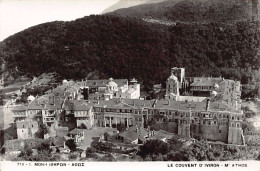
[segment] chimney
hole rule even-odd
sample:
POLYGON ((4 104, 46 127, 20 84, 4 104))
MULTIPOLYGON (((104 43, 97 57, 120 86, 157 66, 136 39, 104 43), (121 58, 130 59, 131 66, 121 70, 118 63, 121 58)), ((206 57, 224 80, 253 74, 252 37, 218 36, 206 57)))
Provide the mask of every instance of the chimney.
POLYGON ((206 111, 208 111, 210 106, 210 99, 208 97, 206 104, 206 111))

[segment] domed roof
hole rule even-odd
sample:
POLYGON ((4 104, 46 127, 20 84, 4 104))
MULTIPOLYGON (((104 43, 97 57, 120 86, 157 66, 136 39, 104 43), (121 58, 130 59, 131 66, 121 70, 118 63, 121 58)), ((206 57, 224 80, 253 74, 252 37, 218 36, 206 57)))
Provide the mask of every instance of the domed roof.
POLYGON ((66 79, 62 81, 63 84, 68 83, 68 81, 66 79))
POLYGON ((168 79, 169 80, 173 80, 178 81, 178 78, 172 74, 171 75, 168 79))
POLYGON ((29 96, 28 96, 27 100, 30 101, 36 100, 35 99, 35 97, 31 95, 29 96))
POLYGON ((117 87, 118 86, 116 82, 115 84, 115 82, 111 80, 108 84, 108 86, 115 87, 117 87))
POLYGON ((216 97, 217 93, 216 91, 212 91, 211 93, 214 97, 215 95, 216 97))

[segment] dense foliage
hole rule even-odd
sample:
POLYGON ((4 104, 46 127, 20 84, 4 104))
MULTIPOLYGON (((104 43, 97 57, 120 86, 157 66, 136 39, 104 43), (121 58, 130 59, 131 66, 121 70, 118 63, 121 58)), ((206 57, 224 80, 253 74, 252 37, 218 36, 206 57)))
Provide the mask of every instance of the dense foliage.
POLYGON ((55 156, 51 153, 50 144, 47 142, 42 142, 42 143, 37 145, 35 148, 37 150, 33 150, 31 146, 29 144, 25 144, 25 146, 24 148, 18 156, 18 157, 13 160, 22 161, 54 161, 58 160, 57 156, 55 156))
POLYGON ((252 0, 247 1, 243 0, 199 0, 193 1, 195 0, 167 0, 169 1, 162 2, 155 5, 153 4, 146 4, 125 9, 120 9, 111 13, 122 16, 131 16, 140 17, 161 19, 165 20, 187 22, 228 22, 236 20, 245 20, 250 19, 254 16, 252 13, 252 5, 257 6, 255 5, 256 1, 252 0))
POLYGON ((237 160, 245 156, 245 149, 240 149, 235 146, 213 145, 207 144, 209 143, 204 140, 197 141, 189 146, 182 142, 180 139, 172 138, 168 143, 158 140, 147 141, 145 144, 140 147, 139 155, 143 157, 144 160, 161 161, 220 161, 233 160, 237 160))
MULTIPOLYGON (((221 76, 237 80, 241 80, 242 84, 246 85, 243 93, 243 97, 250 97, 258 92, 260 80, 259 76, 260 56, 259 50, 260 44, 260 39, 259 22, 250 20, 244 21, 239 21, 227 23, 208 20, 206 23, 178 22, 174 25, 170 26, 150 23, 137 18, 116 16, 116 15, 93 16, 86 17, 70 22, 53 22, 39 25, 26 30, 8 38, 0 44, 0 57, 3 57, 5 62, 5 71, 14 75, 18 75, 29 74, 33 76, 37 76, 45 72, 55 72, 67 79, 98 78, 130 78, 135 77, 145 86, 141 88, 147 92, 152 89, 152 85, 158 83, 164 83, 170 72, 170 68, 175 66, 180 67, 185 67, 186 71, 186 76, 221 76)), ((200 9, 194 16, 199 20, 203 20, 200 16, 207 16, 207 12, 200 12, 201 9, 216 10, 212 14, 211 18, 215 18, 222 13, 222 7, 217 5, 211 0, 206 8, 198 8, 199 2, 194 4, 187 0, 190 12, 196 8, 200 9)), ((237 5, 233 4, 227 5, 229 9, 236 7, 229 19, 227 21, 233 20, 232 15, 239 18, 244 6, 239 3, 237 5), (239 14, 235 13, 236 10, 239 14)), ((166 8, 164 12, 155 14, 152 17, 163 19, 163 16, 173 15, 171 9, 166 8)), ((188 11, 185 5, 182 9, 180 5, 174 8, 183 10, 176 10, 178 17, 182 16, 188 11)), ((227 14, 221 18, 229 17, 227 14)), ((187 14, 186 18, 192 18, 187 14)), ((162 10, 159 5, 158 9, 162 10)), ((220 0, 220 4, 224 2, 220 0)))

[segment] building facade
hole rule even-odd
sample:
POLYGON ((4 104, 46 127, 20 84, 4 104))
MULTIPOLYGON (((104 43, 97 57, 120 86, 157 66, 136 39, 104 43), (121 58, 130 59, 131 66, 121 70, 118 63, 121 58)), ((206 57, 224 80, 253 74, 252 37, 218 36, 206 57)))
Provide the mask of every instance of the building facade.
MULTIPOLYGON (((21 106, 13 109, 13 115, 17 125, 18 138, 28 138, 36 132, 32 130, 32 126, 23 127, 21 122, 36 122, 38 126, 42 124, 49 126, 49 133, 45 138, 58 135, 56 130, 62 130, 66 133, 76 129, 90 129, 94 126, 99 127, 109 127, 114 128, 123 127, 128 128, 132 127, 157 129, 158 128, 187 137, 202 137, 211 141, 219 141, 230 144, 236 144, 240 145, 244 143, 242 124, 243 113, 241 109, 240 90, 240 83, 232 80, 228 80, 221 78, 202 77, 185 79, 185 72, 184 68, 173 68, 171 74, 166 83, 166 92, 165 99, 161 100, 140 100, 140 86, 135 79, 131 80, 129 86, 127 80, 99 80, 83 82, 72 84, 74 88, 70 88, 68 83, 63 84, 62 89, 58 87, 49 94, 36 99, 27 106, 21 106), (104 99, 83 100, 79 100, 79 88, 83 87, 88 88, 90 92, 97 92, 103 95, 104 99), (189 91, 195 94, 204 96, 180 96, 180 90, 189 85, 189 91), (137 94, 130 95, 134 92, 137 94)), ((38 127, 33 123, 33 129, 38 127)))

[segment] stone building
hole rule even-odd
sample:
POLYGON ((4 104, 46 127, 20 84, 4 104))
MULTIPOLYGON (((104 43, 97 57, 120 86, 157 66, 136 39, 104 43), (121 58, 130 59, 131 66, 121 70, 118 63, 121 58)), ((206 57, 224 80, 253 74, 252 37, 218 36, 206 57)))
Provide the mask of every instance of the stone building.
MULTIPOLYGON (((18 127, 17 132, 19 138, 27 138, 36 131, 32 131, 32 125, 28 123, 29 126, 23 127, 21 122, 30 122, 49 126, 49 133, 45 138, 58 135, 57 130, 64 130, 60 135, 63 135, 69 132, 74 135, 73 129, 78 128, 90 129, 94 126, 99 127, 108 127, 115 128, 122 127, 129 128, 133 127, 154 129, 158 128, 187 137, 191 137, 195 138, 200 136, 211 141, 219 141, 230 144, 244 144, 244 140, 242 128, 242 120, 240 83, 236 81, 221 78, 201 77, 185 78, 185 72, 184 68, 173 68, 171 74, 166 83, 166 94, 164 100, 142 100, 136 97, 140 97, 140 86, 135 79, 131 80, 129 86, 127 80, 123 79, 117 80, 112 79, 106 80, 88 80, 84 82, 71 84, 66 82, 62 86, 62 88, 58 87, 50 93, 34 100, 27 106, 14 107, 13 114, 18 127), (78 99, 80 92, 78 88, 87 88, 90 93, 99 93, 105 99, 81 100, 78 99), (188 91, 196 96, 184 96, 179 92, 182 90, 188 91), (133 96, 127 94, 131 88, 139 91, 133 96), (76 87, 71 89, 70 85, 76 87)), ((34 124, 33 129, 37 128, 34 124)))
POLYGON ((76 126, 78 127, 82 127, 86 129, 90 129, 94 124, 94 115, 92 106, 89 105, 88 102, 87 102, 83 100, 70 100, 66 101, 63 109, 65 110, 65 114, 67 115, 72 114, 76 120, 76 126))
POLYGON ((16 123, 18 139, 28 139, 35 138, 37 133, 39 130, 39 126, 37 121, 20 121, 16 123))
POLYGON ((140 84, 138 84, 136 79, 131 80, 129 84, 127 79, 115 79, 111 78, 107 80, 89 80, 83 81, 79 83, 81 86, 82 91, 86 91, 86 95, 85 95, 84 99, 89 100, 98 100, 96 99, 103 100, 108 100, 114 98, 123 98, 136 99, 140 98, 140 84))
POLYGON ((242 144, 242 137, 243 133, 242 128, 242 112, 240 109, 230 108, 222 103, 211 101, 211 99, 201 102, 183 102, 167 100, 148 100, 126 99, 112 99, 108 101, 104 101, 98 105, 94 105, 94 109, 96 117, 96 122, 98 126, 107 127, 116 127, 117 124, 123 124, 129 127, 137 125, 143 127, 151 126, 159 124, 171 123, 171 127, 167 131, 188 137, 192 137, 201 136, 206 139, 214 141, 220 141, 232 144, 242 144))

